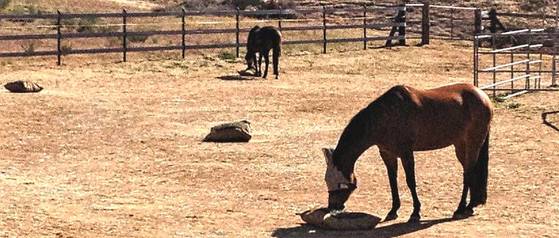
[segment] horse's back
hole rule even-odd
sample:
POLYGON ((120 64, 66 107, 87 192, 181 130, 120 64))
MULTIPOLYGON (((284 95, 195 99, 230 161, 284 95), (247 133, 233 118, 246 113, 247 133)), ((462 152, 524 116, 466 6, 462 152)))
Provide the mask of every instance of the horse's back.
POLYGON ((259 37, 263 39, 265 39, 276 42, 281 42, 282 35, 280 31, 275 27, 271 26, 266 26, 259 29, 259 37))
POLYGON ((413 140, 415 150, 428 150, 442 148, 455 143, 462 136, 468 133, 473 128, 480 128, 488 125, 492 117, 492 107, 491 102, 485 93, 474 86, 470 84, 454 84, 425 90, 416 89, 408 86, 397 86, 390 90, 406 96, 402 99, 409 102, 404 102, 409 113, 406 116, 408 134, 413 140))
POLYGON ((485 114, 485 116, 491 117, 493 108, 490 98, 483 91, 471 84, 461 83, 456 84, 452 84, 443 86, 436 88, 430 89, 423 92, 424 97, 441 102, 452 101, 461 105, 466 110, 471 113, 477 114, 478 113, 485 114))

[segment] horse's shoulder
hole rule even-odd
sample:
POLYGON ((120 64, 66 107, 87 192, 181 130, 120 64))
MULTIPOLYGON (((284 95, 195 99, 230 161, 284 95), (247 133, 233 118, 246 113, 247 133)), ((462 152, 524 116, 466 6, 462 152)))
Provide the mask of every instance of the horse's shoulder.
POLYGON ((387 95, 390 97, 394 97, 403 102, 413 102, 417 100, 418 94, 418 90, 412 87, 405 85, 396 85, 387 91, 387 95))

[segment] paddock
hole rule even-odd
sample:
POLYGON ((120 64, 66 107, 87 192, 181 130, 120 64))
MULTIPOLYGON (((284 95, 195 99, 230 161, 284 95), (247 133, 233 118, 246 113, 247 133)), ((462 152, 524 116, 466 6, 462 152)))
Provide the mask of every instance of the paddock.
MULTIPOLYGON (((415 46, 322 54, 291 52, 282 58, 282 80, 237 80, 230 75, 244 67, 242 60, 228 62, 210 56, 185 59, 134 60, 124 63, 116 63, 101 59, 77 57, 63 66, 53 66, 52 59, 31 61, 4 61, 0 82, 25 78, 34 80, 46 88, 39 94, 12 94, 0 90, 1 126, 0 141, 0 237, 282 237, 337 237, 350 234, 354 237, 408 236, 413 237, 504 236, 552 237, 559 233, 559 131, 543 123, 541 113, 559 111, 559 92, 531 93, 496 103, 490 146, 488 201, 473 218, 450 221, 462 188, 462 173, 452 148, 416 154, 418 192, 422 202, 423 221, 418 225, 405 224, 411 209, 411 199, 404 182, 399 183, 402 201, 401 217, 394 221, 380 224, 375 230, 345 233, 326 231, 300 225, 301 220, 294 214, 328 202, 323 176, 325 167, 320 148, 335 144, 341 131, 356 112, 393 85, 405 84, 420 88, 427 88, 455 82, 472 82, 472 47, 469 42, 434 42, 421 48, 415 46), (246 118, 252 122, 253 138, 249 143, 217 144, 200 142, 214 124, 246 118)), ((360 185, 347 204, 349 209, 383 216, 390 210, 390 191, 384 165, 374 147, 364 154, 356 169, 360 185)), ((549 124, 558 126, 558 114, 549 114, 546 118, 549 124)), ((400 168, 399 181, 406 181, 400 168)))

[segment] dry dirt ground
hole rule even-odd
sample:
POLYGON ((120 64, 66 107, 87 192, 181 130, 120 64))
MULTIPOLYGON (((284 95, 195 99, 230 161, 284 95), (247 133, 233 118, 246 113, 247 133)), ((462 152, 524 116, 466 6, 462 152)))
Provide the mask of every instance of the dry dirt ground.
MULTIPOLYGON (((47 89, 38 94, 11 94, 0 89, 0 237, 376 237, 400 236, 415 237, 556 237, 559 233, 559 131, 542 123, 541 113, 559 110, 559 93, 535 93, 497 104, 491 139, 489 193, 488 204, 476 210, 477 216, 455 222, 449 219, 457 205, 462 185, 461 169, 451 148, 416 154, 416 170, 423 220, 419 225, 406 224, 411 208, 411 199, 400 168, 399 176, 402 205, 399 220, 381 224, 373 231, 333 232, 300 225, 301 221, 295 213, 326 203, 327 195, 323 180, 325 165, 320 148, 335 144, 346 123, 356 112, 393 85, 402 84, 423 88, 458 82, 471 82, 471 48, 467 45, 436 42, 430 46, 312 54, 286 54, 282 59, 282 80, 241 80, 233 75, 244 66, 240 61, 230 63, 211 57, 193 56, 186 60, 136 58, 135 62, 117 63, 118 56, 88 58, 68 57, 66 66, 56 67, 53 59, 18 61, 2 60, 0 83, 18 79, 33 79, 47 89), (202 139, 214 124, 246 118, 253 123, 254 137, 250 143, 223 144, 201 143, 202 139)), ((348 202, 348 209, 385 216, 391 203, 386 171, 375 147, 362 156, 356 168, 360 186, 348 202)), ((549 115, 551 125, 559 126, 559 115, 549 115)))

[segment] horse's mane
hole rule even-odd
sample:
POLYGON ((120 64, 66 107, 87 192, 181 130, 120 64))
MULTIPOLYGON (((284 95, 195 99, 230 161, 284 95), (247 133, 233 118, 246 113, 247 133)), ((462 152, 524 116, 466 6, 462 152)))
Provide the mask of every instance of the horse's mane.
POLYGON ((260 26, 256 25, 250 30, 247 41, 247 49, 251 50, 254 46, 255 47, 256 36, 257 32, 262 28, 260 26))
POLYGON ((411 98, 410 92, 403 86, 398 85, 392 88, 376 99, 365 108, 359 111, 350 121, 342 133, 334 152, 334 158, 333 162, 336 167, 341 168, 345 167, 345 163, 352 165, 363 152, 372 145, 373 134, 378 131, 378 128, 383 126, 381 122, 384 116, 391 113, 395 107, 398 108, 405 104, 404 102, 409 101, 411 98))

